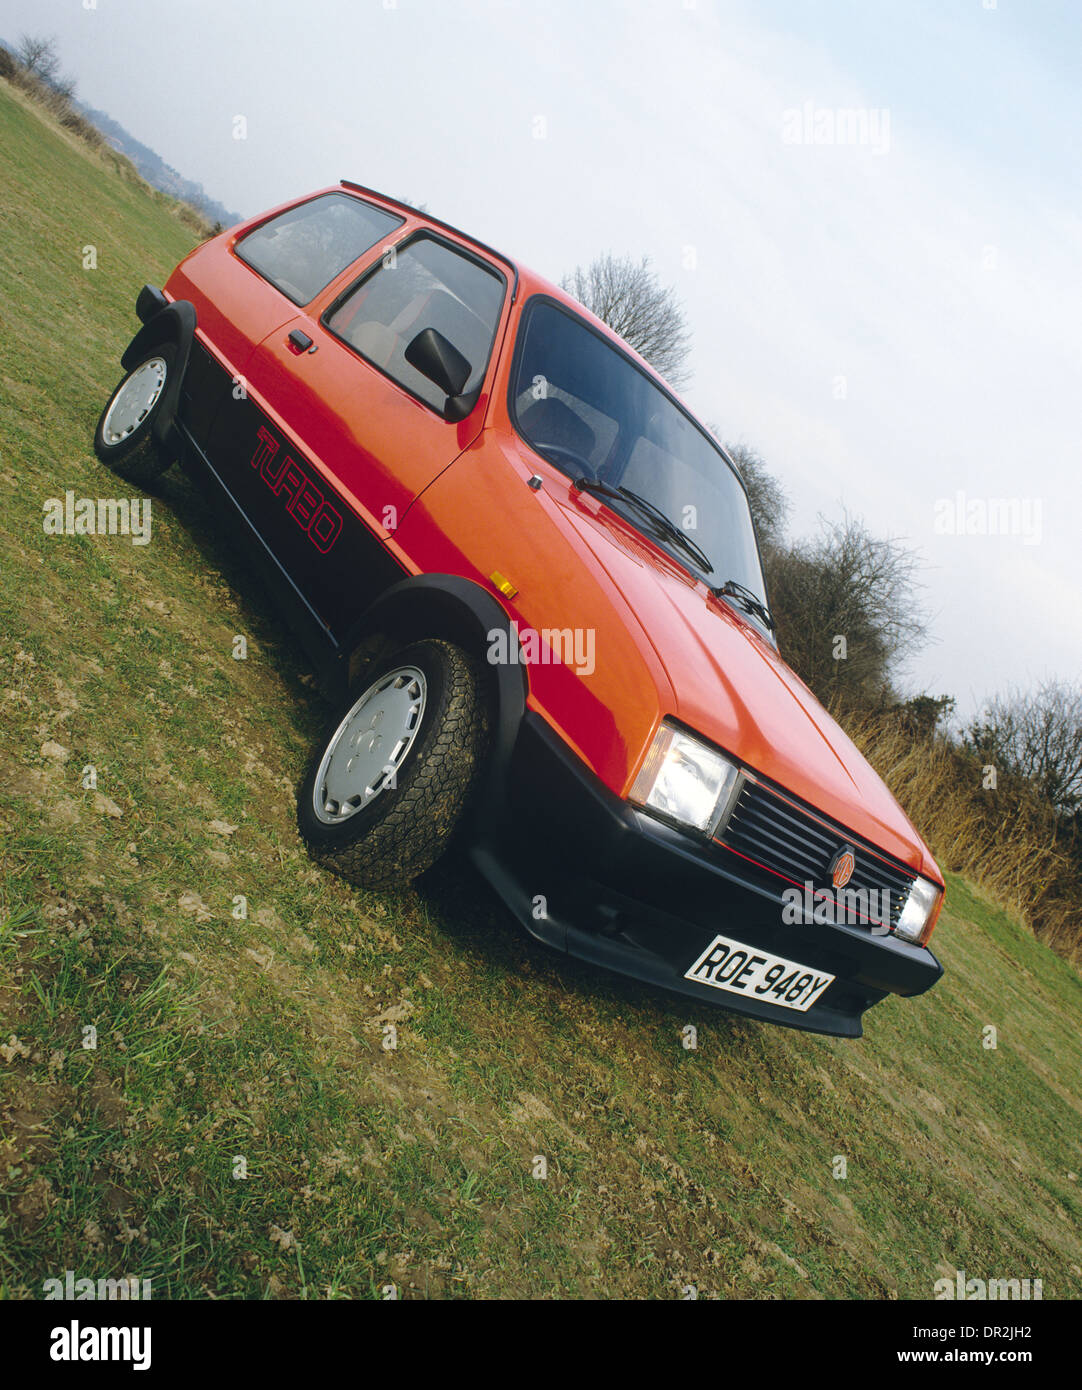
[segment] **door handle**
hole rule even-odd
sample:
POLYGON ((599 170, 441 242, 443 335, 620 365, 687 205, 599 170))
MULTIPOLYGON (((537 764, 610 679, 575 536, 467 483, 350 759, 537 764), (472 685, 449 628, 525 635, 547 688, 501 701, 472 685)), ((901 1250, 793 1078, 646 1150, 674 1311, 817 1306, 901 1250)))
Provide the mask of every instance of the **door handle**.
POLYGON ((307 352, 312 346, 312 339, 301 330, 294 330, 289 333, 288 338, 289 343, 300 353, 307 352))

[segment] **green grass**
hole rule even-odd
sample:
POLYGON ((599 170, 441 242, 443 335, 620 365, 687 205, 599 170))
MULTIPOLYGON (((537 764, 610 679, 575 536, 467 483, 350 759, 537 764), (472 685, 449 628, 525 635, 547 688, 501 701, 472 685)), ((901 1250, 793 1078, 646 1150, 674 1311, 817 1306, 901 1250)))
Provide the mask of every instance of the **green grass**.
POLYGON ((958 879, 935 941, 948 974, 930 995, 874 1009, 863 1041, 841 1042, 756 1025, 559 960, 522 939, 470 875, 458 870, 397 895, 357 894, 307 861, 294 829, 293 791, 326 710, 227 535, 182 475, 164 478, 149 547, 114 538, 46 538, 40 508, 50 495, 112 495, 117 483, 93 458, 89 440, 133 327, 133 295, 145 280, 161 282, 192 242, 175 209, 63 135, 0 85, 0 500, 0 704, 0 1292, 37 1298, 48 1276, 151 1277, 156 1297, 378 1297, 392 1281, 405 1297, 676 1297, 691 1283, 705 1296, 928 1298, 942 1273, 1042 1278, 1047 1297, 1082 1294, 1079 975, 958 879), (121 816, 107 815, 81 780, 86 765, 121 816), (249 637, 249 660, 232 660, 233 634, 249 637), (680 1046, 685 1024, 698 1027, 698 1051, 680 1046), (383 1048, 385 1023, 396 1023, 398 1049, 383 1048), (98 247, 97 270, 81 267, 86 244, 98 247))

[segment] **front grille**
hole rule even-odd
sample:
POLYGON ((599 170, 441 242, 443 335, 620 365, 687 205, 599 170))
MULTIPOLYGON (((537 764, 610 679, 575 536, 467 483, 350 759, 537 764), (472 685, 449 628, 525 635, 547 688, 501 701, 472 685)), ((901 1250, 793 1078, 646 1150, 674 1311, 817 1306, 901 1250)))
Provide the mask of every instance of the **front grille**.
POLYGON ((830 864, 837 852, 846 844, 854 850, 856 864, 846 889, 889 892, 891 927, 896 925, 916 874, 852 834, 784 797, 750 776, 745 782, 719 842, 767 870, 801 886, 810 881, 816 889, 832 891, 830 864))

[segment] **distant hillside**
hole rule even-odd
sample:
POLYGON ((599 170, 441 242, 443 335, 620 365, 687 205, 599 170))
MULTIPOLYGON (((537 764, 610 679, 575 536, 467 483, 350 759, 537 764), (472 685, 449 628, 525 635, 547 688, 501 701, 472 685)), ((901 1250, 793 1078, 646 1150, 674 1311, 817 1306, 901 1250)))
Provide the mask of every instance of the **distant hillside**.
MULTIPOLYGON (((225 228, 242 220, 242 215, 229 209, 208 195, 200 183, 186 178, 165 162, 157 152, 139 141, 104 111, 92 107, 73 96, 70 105, 99 130, 111 146, 130 160, 144 179, 153 187, 192 206, 210 222, 220 222, 225 228)), ((0 38, 0 48, 14 57, 16 46, 0 38)))
POLYGON ((131 160, 142 177, 154 187, 193 206, 211 221, 219 221, 225 228, 242 220, 242 215, 225 207, 206 193, 201 183, 186 178, 161 158, 155 151, 136 139, 121 125, 106 113, 73 98, 74 107, 99 129, 114 148, 131 160))

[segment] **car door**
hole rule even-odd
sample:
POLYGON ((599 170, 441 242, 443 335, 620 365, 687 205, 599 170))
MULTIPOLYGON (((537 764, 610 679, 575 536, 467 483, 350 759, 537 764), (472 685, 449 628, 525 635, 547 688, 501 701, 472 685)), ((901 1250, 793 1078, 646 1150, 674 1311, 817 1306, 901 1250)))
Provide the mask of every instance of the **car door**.
POLYGON ((191 300, 197 311, 197 332, 182 396, 181 414, 196 444, 206 447, 225 387, 240 385, 252 350, 369 250, 398 231, 404 218, 336 189, 301 201, 196 248, 175 270, 168 286, 173 297, 191 300))
POLYGON ((412 502, 473 440, 483 425, 494 345, 506 318, 507 277, 497 265, 453 240, 424 229, 412 232, 360 272, 359 278, 324 307, 317 302, 274 330, 252 353, 246 368, 248 400, 242 407, 223 411, 216 429, 218 454, 235 459, 260 518, 260 528, 311 607, 335 637, 342 633, 369 598, 406 571, 389 542, 412 502), (461 422, 443 418, 444 394, 405 359, 410 341, 425 328, 436 328, 470 362, 470 373, 462 394, 479 393, 474 407, 461 422))

